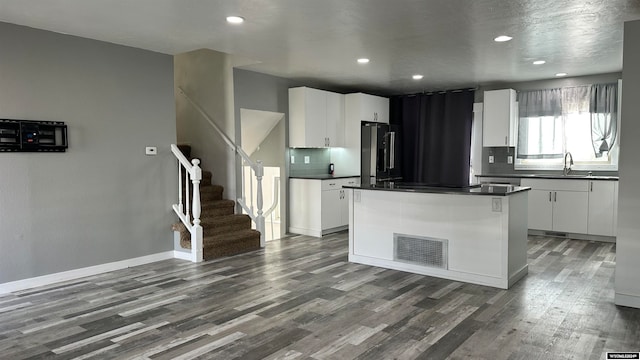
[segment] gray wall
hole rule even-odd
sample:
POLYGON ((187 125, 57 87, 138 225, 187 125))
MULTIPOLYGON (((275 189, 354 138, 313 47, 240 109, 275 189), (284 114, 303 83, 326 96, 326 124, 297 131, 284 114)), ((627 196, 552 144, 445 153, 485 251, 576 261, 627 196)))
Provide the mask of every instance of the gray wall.
POLYGON ((640 123, 639 119, 640 109, 640 49, 637 45, 640 41, 640 21, 625 22, 624 35, 624 50, 623 65, 622 118, 620 136, 620 142, 621 148, 619 164, 620 179, 619 186, 618 231, 616 250, 616 277, 615 281, 616 303, 629 305, 628 299, 634 299, 634 306, 640 308, 640 261, 640 224, 638 220, 640 215, 640 169, 638 157, 640 153, 640 123))
POLYGON ((66 153, 0 153, 0 283, 147 255, 173 249, 170 226, 176 219, 170 209, 176 188, 176 171, 169 145, 176 140, 173 86, 173 58, 167 55, 24 27, 0 23, 0 118, 65 121, 69 127, 70 147, 66 153), (144 146, 157 146, 159 155, 144 156, 144 146))

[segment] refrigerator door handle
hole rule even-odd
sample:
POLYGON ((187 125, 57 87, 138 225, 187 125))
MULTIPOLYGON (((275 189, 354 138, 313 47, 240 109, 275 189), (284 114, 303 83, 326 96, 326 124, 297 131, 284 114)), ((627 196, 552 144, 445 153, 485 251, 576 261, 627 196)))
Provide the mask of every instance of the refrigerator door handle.
POLYGON ((389 147, 389 139, 388 139, 390 132, 389 134, 388 132, 384 134, 384 152, 383 156, 384 166, 384 171, 386 171, 390 169, 389 164, 389 154, 390 156, 389 147))
POLYGON ((395 169, 395 143, 396 133, 394 132, 389 132, 388 135, 389 135, 388 146, 390 152, 389 157, 389 169, 395 169))

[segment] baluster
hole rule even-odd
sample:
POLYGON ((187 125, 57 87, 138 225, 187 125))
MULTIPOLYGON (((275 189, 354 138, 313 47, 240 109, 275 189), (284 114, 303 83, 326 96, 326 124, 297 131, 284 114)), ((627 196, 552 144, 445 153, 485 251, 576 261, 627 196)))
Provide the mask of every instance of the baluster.
POLYGON ((265 246, 265 220, 263 214, 263 203, 262 180, 264 172, 262 161, 258 160, 256 169, 257 189, 257 210, 256 225, 257 229, 260 233, 260 246, 263 247, 265 246))
POLYGON ((203 261, 203 234, 200 217, 201 215, 201 205, 199 185, 202 177, 202 171, 199 166, 200 160, 194 158, 192 161, 193 166, 191 179, 193 186, 193 206, 192 210, 193 218, 193 226, 191 234, 192 256, 192 262, 199 262, 203 261))
POLYGON ((184 209, 183 204, 182 183, 182 165, 179 160, 178 163, 179 172, 178 179, 178 194, 179 200, 178 205, 180 213, 183 213, 184 209))
POLYGON ((185 171, 185 182, 186 186, 184 187, 185 189, 185 200, 186 204, 185 215, 188 222, 191 223, 190 216, 191 209, 190 194, 190 183, 191 177, 189 171, 185 171))
MULTIPOLYGON (((253 177, 251 176, 249 176, 250 182, 250 199, 249 197, 250 202, 251 203, 247 204, 249 206, 252 217, 254 213, 254 204, 253 185, 253 177)), ((255 169, 254 171, 256 171, 255 169)), ((257 177, 257 174, 256 175, 257 177)))

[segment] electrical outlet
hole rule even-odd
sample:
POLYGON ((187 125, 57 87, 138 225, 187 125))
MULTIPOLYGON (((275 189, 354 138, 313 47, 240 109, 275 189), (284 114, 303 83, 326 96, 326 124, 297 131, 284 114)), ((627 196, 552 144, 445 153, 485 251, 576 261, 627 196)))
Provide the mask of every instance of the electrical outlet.
POLYGON ((507 158, 507 163, 509 164, 513 164, 513 157, 514 156, 510 155, 507 158))
POLYGON ((489 163, 492 164, 494 163, 494 159, 495 160, 493 155, 490 155, 489 158, 489 163))
POLYGON ((295 164, 295 156, 293 155, 291 155, 290 163, 293 164, 295 164))
POLYGON ((493 198, 492 201, 492 211, 495 212, 502 212, 502 200, 499 198, 493 198))
POLYGON ((361 192, 359 191, 354 191, 354 202, 361 202, 361 192))
POLYGON ((310 162, 310 156, 304 156, 304 162, 305 164, 309 164, 310 162))

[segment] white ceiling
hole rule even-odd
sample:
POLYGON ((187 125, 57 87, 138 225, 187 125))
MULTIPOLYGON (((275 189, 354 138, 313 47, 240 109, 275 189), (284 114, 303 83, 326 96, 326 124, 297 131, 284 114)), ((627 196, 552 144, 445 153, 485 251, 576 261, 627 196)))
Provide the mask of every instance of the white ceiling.
POLYGON ((27 0, 0 0, 0 21, 18 24, 171 54, 206 48, 253 59, 257 62, 244 68, 278 76, 388 94, 417 92, 425 90, 457 88, 492 83, 547 79, 562 71, 574 76, 622 71, 623 21, 640 19, 640 0, 27 0), (247 21, 238 27, 227 24, 224 17, 231 14, 243 16, 247 21), (502 34, 512 35, 515 39, 506 43, 494 43, 493 38, 502 34), (369 57, 371 62, 364 66, 355 63, 358 57, 369 57), (420 81, 410 80, 415 72, 426 76, 420 81), (535 66, 530 63, 537 59, 547 60, 545 65, 535 66))

